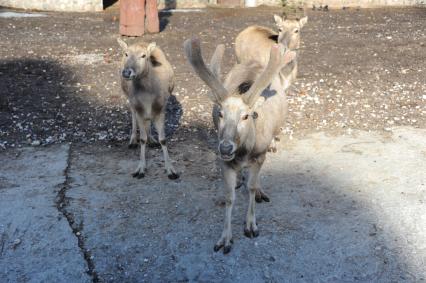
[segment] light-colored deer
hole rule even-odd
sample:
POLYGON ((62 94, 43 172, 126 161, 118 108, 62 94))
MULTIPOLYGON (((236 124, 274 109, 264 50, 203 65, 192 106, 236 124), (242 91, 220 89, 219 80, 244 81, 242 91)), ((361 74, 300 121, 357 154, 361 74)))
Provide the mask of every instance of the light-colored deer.
POLYGON ((184 47, 187 58, 197 74, 210 88, 212 92, 210 97, 215 104, 213 112, 213 121, 218 132, 219 144, 218 148, 220 157, 224 182, 227 191, 226 196, 226 208, 224 229, 221 237, 214 247, 215 252, 223 248, 223 252, 228 253, 231 249, 232 240, 231 221, 231 214, 235 198, 235 189, 239 172, 244 168, 248 168, 249 174, 247 185, 250 193, 249 204, 244 232, 247 237, 255 237, 259 235, 255 214, 255 199, 267 197, 260 187, 260 178, 259 174, 269 146, 273 138, 284 122, 287 109, 287 99, 285 94, 274 90, 281 88, 278 81, 272 81, 280 69, 293 60, 296 56, 295 52, 285 51, 285 46, 275 44, 270 49, 270 58, 265 69, 256 62, 247 62, 235 65, 228 74, 223 84, 220 79, 220 64, 224 51, 224 45, 218 45, 213 55, 209 68, 205 65, 201 53, 200 41, 194 38, 185 42, 184 47), (265 96, 267 100, 259 99, 261 95, 265 96), (270 89, 266 88, 271 84, 270 89))
POLYGON ((269 53, 270 49, 274 44, 281 43, 286 46, 289 50, 296 51, 296 59, 282 69, 279 73, 279 77, 284 91, 293 83, 297 75, 297 64, 298 50, 300 47, 300 32, 302 28, 307 22, 308 18, 306 16, 300 19, 290 19, 282 18, 278 15, 274 15, 275 23, 278 29, 278 33, 266 27, 258 26, 252 26, 248 27, 238 34, 236 38, 235 47, 237 61, 241 63, 254 61, 259 62, 262 66, 266 67, 269 59, 269 53))
MULTIPOLYGON (((296 51, 296 59, 282 68, 275 79, 280 83, 282 92, 286 91, 295 80, 297 76, 298 68, 298 50, 300 47, 300 32, 302 28, 307 22, 307 16, 300 18, 289 19, 274 15, 275 23, 278 29, 278 33, 266 27, 258 26, 252 26, 248 27, 238 34, 236 38, 235 47, 237 61, 241 63, 257 61, 261 66, 266 67, 269 60, 269 53, 270 49, 274 44, 281 43, 286 46, 289 50, 296 51)), ((279 138, 275 137, 271 144, 270 150, 274 152, 276 151, 276 147, 275 140, 279 140, 279 138)))
POLYGON ((167 101, 174 87, 174 73, 172 67, 159 47, 154 43, 147 44, 142 42, 128 46, 124 41, 119 38, 117 40, 123 50, 123 54, 121 74, 121 82, 122 90, 129 100, 132 117, 132 132, 129 147, 137 147, 137 127, 139 127, 140 133, 140 142, 141 148, 139 165, 136 170, 132 175, 136 178, 144 178, 147 167, 145 155, 146 145, 151 136, 150 133, 151 123, 152 121, 158 133, 158 139, 162 149, 164 157, 166 171, 170 179, 177 179, 179 176, 173 166, 168 151, 166 144, 165 129, 165 110, 167 101))

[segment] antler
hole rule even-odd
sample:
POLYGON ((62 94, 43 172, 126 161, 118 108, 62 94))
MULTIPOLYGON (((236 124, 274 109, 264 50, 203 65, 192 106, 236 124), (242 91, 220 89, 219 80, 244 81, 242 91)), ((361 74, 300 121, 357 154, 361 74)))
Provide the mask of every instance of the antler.
POLYGON ((221 71, 221 64, 225 49, 225 45, 223 44, 221 44, 217 46, 215 51, 210 61, 210 69, 213 73, 216 78, 220 81, 221 71))
POLYGON ((265 69, 262 73, 256 80, 247 93, 244 94, 244 101, 248 104, 250 108, 253 107, 257 99, 261 94, 264 89, 266 89, 271 82, 273 78, 281 69, 295 58, 296 53, 292 51, 285 51, 285 47, 281 44, 276 44, 271 47, 270 56, 268 64, 265 69))
POLYGON ((213 72, 216 72, 220 70, 220 64, 216 64, 218 60, 222 57, 221 52, 223 56, 222 48, 219 44, 213 56, 212 60, 215 66, 212 71, 207 68, 202 57, 200 44, 200 40, 194 37, 194 38, 186 40, 184 43, 184 48, 186 56, 189 62, 197 74, 211 89, 213 93, 214 97, 216 103, 220 104, 223 99, 228 95, 227 91, 219 80, 213 72))

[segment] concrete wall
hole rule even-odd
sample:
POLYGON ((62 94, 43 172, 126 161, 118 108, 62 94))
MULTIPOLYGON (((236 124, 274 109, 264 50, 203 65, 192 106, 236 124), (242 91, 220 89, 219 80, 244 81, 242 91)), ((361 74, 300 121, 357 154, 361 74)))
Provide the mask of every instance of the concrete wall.
POLYGON ((77 11, 81 12, 86 11, 103 11, 103 0, 0 0, 0 6, 16 8, 25 9, 37 10, 56 11, 77 11))
MULTIPOLYGON (((354 7, 369 8, 389 6, 419 6, 426 5, 426 0, 305 0, 303 1, 293 1, 296 4, 299 4, 301 2, 308 7, 312 7, 312 5, 316 5, 317 7, 321 5, 327 5, 331 8, 354 7)), ((259 1, 263 1, 271 3, 271 2, 280 3, 280 1, 272 0, 257 0, 259 1)), ((292 1, 288 1, 291 3, 292 1)))
MULTIPOLYGON (((26 9, 54 11, 103 11, 103 0, 0 0, 0 6, 26 9)), ((293 3, 299 6, 301 2, 308 7, 312 7, 313 4, 317 6, 322 5, 327 5, 331 8, 354 7, 360 7, 367 8, 389 6, 419 6, 426 5, 426 0, 304 0, 300 1, 296 0, 288 0, 289 3, 293 3)), ((214 0, 157 0, 159 4, 159 8, 193 8, 204 7, 210 4, 215 4, 220 1, 214 0)), ((282 4, 281 0, 257 0, 257 5, 280 5, 282 4)), ((240 1, 244 4, 244 0, 240 1)))

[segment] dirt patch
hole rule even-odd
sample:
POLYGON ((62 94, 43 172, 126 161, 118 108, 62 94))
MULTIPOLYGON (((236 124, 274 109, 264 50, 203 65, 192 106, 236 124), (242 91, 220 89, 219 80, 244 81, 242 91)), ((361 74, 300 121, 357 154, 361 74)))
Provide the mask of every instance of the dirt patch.
MULTIPOLYGON (((118 66, 121 54, 115 39, 118 31, 118 10, 112 9, 105 13, 82 13, 76 14, 47 13, 45 18, 16 18, 0 19, 2 38, 0 45, 0 91, 0 144, 2 148, 32 144, 47 144, 65 141, 90 143, 100 141, 125 142, 130 130, 130 115, 119 86, 118 66)), ((309 22, 302 31, 303 44, 301 49, 299 80, 289 92, 290 110, 285 134, 298 136, 317 131, 341 133, 355 129, 391 131, 394 126, 409 125, 422 128, 426 126, 426 86, 424 82, 426 56, 425 9, 385 9, 330 11, 308 11, 309 22)), ((175 99, 169 106, 168 133, 177 139, 188 136, 204 128, 211 129, 211 103, 206 97, 207 88, 193 73, 184 58, 182 46, 183 40, 197 34, 202 39, 204 55, 209 58, 216 44, 226 43, 224 72, 228 71, 234 62, 233 42, 238 32, 248 25, 257 24, 272 26, 272 15, 277 12, 275 8, 260 7, 255 9, 212 9, 191 13, 160 13, 164 30, 159 34, 143 36, 143 40, 154 41, 163 48, 175 69, 176 77, 175 99)), ((131 42, 140 39, 127 39, 131 42)))

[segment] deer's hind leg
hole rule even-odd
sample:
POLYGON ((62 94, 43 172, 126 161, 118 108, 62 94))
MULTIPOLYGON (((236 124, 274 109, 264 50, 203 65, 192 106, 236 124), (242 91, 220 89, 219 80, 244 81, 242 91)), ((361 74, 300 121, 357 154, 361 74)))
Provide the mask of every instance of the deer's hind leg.
POLYGON ((179 176, 176 171, 172 164, 172 162, 169 156, 168 149, 166 144, 165 129, 165 115, 164 111, 162 111, 155 116, 154 121, 154 125, 158 133, 159 142, 161 146, 163 153, 165 164, 165 168, 169 179, 175 179, 179 178, 179 176))

